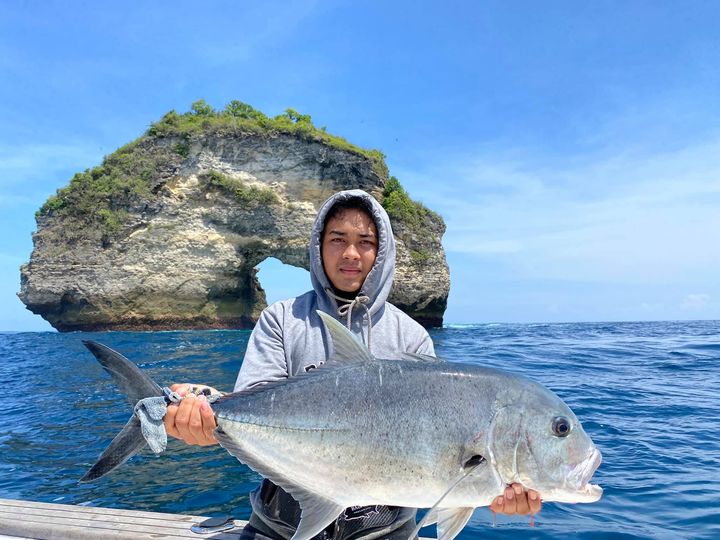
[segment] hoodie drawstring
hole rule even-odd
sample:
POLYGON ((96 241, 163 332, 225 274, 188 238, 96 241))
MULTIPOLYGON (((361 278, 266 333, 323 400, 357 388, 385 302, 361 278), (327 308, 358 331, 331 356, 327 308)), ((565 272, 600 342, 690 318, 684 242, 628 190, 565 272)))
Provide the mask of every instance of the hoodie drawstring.
POLYGON ((367 347, 370 351, 371 343, 371 336, 372 324, 369 309, 366 304, 370 302, 370 298, 365 295, 358 295, 352 300, 347 299, 334 294, 330 288, 325 288, 326 293, 337 301, 344 303, 338 307, 337 313, 341 318, 347 316, 347 326, 348 330, 351 330, 352 317, 352 310, 359 305, 365 309, 365 316, 368 322, 367 347))

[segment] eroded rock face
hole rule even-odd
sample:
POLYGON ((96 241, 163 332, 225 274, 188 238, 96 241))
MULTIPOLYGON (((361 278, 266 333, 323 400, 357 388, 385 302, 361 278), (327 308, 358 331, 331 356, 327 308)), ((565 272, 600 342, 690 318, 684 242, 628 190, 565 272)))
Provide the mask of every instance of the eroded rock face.
MULTIPOLYGON (((117 156, 118 169, 134 171, 128 163, 148 162, 150 168, 140 174, 148 185, 137 193, 128 188, 97 197, 97 205, 65 192, 50 200, 39 214, 31 260, 21 268, 21 301, 60 331, 228 328, 250 328, 266 305, 265 294, 256 277, 256 265, 271 256, 287 264, 308 269, 307 241, 319 204, 339 189, 361 188, 382 201, 386 175, 367 156, 291 134, 207 134, 188 136, 145 136, 117 156)), ((397 270, 391 301, 428 327, 441 325, 449 290, 449 274, 441 242, 444 225, 439 217, 428 214, 421 224, 410 225, 392 217, 398 245, 397 270)), ((101 171, 90 171, 72 184, 82 186, 103 174, 112 178, 109 166, 101 171)))

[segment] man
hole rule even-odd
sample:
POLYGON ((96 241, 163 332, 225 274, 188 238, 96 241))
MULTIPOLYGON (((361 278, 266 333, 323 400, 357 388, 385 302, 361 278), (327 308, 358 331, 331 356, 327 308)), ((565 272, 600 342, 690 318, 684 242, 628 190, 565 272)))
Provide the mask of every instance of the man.
MULTIPOLYGON (((404 352, 434 355, 433 344, 425 329, 386 300, 392 285, 395 262, 395 243, 388 216, 374 198, 360 190, 338 192, 326 201, 320 209, 311 233, 309 252, 313 290, 298 297, 273 304, 263 311, 250 337, 245 357, 236 382, 235 391, 241 391, 257 385, 294 376, 317 367, 330 357, 331 344, 317 310, 330 314, 342 321, 378 358, 397 359, 404 352)), ((415 526, 415 509, 373 506, 348 508, 319 538, 407 538, 415 526)), ((279 539, 291 537, 300 518, 299 507, 292 497, 265 479, 260 487, 251 496, 252 514, 248 531, 249 535, 257 533, 279 539)), ((179 406, 170 406, 164 422, 168 433, 190 444, 216 444, 212 431, 216 427, 212 410, 203 396, 183 400, 179 406)), ((534 490, 526 494, 520 485, 513 485, 490 506, 494 512, 527 514, 539 512, 540 500, 534 490)), ((180 385, 174 385, 173 390, 181 390, 180 385)))

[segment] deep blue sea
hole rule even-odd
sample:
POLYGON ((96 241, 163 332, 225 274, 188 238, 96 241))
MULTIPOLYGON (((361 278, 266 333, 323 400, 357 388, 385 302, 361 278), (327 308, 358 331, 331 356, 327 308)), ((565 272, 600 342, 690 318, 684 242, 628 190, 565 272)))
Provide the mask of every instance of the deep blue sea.
MULTIPOLYGON (((450 360, 488 365, 527 375, 554 390, 570 405, 604 455, 595 479, 606 491, 599 503, 580 505, 546 503, 531 527, 527 518, 498 517, 496 525, 488 509, 478 509, 459 538, 720 538, 720 321, 708 322, 665 322, 554 324, 495 324, 456 326, 431 331, 438 355, 450 360)), ((0 388, 4 389, 0 413, 0 497, 75 504, 206 515, 225 513, 246 519, 250 512, 247 495, 260 478, 218 447, 193 449, 172 441, 168 452, 158 457, 148 454, 136 456, 119 470, 91 485, 76 482, 129 417, 130 407, 80 341, 90 338, 114 347, 139 364, 160 384, 184 381, 200 382, 231 390, 247 343, 248 331, 195 331, 143 333, 0 333, 0 388)))

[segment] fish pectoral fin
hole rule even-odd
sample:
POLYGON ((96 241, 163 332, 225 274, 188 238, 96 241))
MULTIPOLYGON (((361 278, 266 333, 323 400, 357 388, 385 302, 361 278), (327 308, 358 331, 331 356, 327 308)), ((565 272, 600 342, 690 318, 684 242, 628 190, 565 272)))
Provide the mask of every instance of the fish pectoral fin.
POLYGON ((368 348, 362 343, 344 326, 334 318, 326 313, 318 310, 316 312, 323 321, 331 338, 333 349, 333 354, 329 361, 341 364, 355 363, 365 361, 372 360, 373 357, 368 348))
POLYGON ((471 507, 461 507, 457 508, 442 508, 437 511, 437 536, 438 540, 450 540, 457 536, 470 519, 475 509, 471 507))
POLYGON ((331 500, 310 492, 293 481, 288 477, 269 466, 259 456, 243 447, 242 441, 236 441, 219 426, 214 432, 216 438, 220 444, 224 448, 232 455, 269 480, 281 487, 297 501, 302 511, 300 521, 296 532, 291 540, 308 540, 320 532, 337 518, 344 511, 345 507, 331 500))
POLYGON ((293 490, 292 495, 298 502, 302 510, 301 518, 296 531, 291 540, 308 540, 319 533, 329 525, 334 522, 339 515, 345 510, 345 507, 325 498, 300 490, 293 490))

